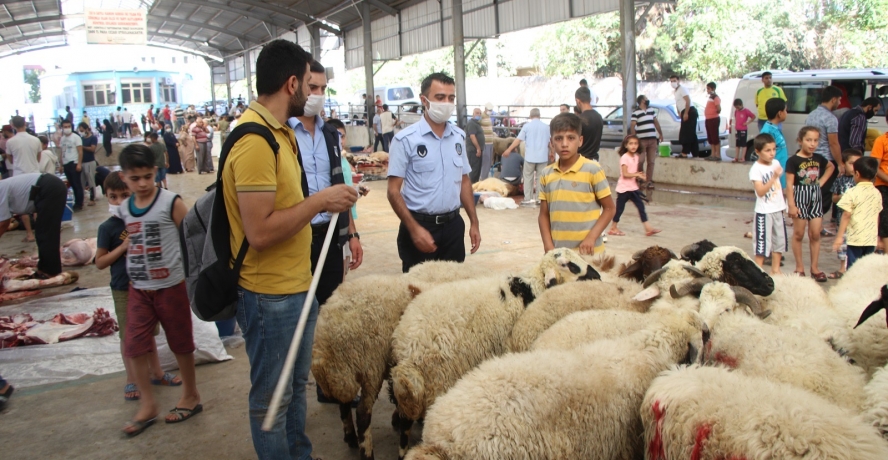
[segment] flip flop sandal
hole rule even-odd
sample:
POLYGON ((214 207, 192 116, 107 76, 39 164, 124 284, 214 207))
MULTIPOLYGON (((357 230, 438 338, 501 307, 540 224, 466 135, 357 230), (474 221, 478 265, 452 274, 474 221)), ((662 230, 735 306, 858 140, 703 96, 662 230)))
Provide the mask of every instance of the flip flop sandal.
POLYGON ((818 282, 823 283, 827 282, 827 276, 824 272, 820 272, 818 273, 812 273, 811 276, 814 280, 818 282))
POLYGON ((799 276, 800 277, 806 277, 806 276, 805 272, 792 272, 795 274, 799 276))
POLYGON ((845 273, 838 271, 836 271, 828 275, 828 278, 837 280, 842 278, 844 274, 845 273))
POLYGON ((617 230, 616 231, 612 230, 610 231, 608 231, 607 234, 613 236, 625 236, 625 233, 621 231, 617 230))
POLYGON ((130 383, 125 385, 124 391, 125 393, 125 401, 135 401, 140 400, 140 394, 137 396, 126 396, 126 394, 131 393, 139 392, 139 391, 135 383, 130 383))
POLYGON ((142 433, 146 429, 151 426, 156 422, 156 417, 143 421, 134 420, 127 423, 124 428, 123 432, 129 437, 134 437, 142 433), (128 431, 127 428, 134 428, 128 431))
POLYGON ((202 404, 198 404, 192 409, 182 408, 176 407, 169 412, 176 415, 176 419, 174 420, 165 419, 165 422, 169 424, 183 422, 202 412, 202 404))
POLYGON ((661 232, 662 231, 658 229, 654 229, 646 233, 646 236, 650 237, 661 232))
POLYGON ((181 380, 177 383, 173 381, 177 376, 170 373, 165 373, 161 379, 151 379, 151 384, 157 386, 179 386, 183 384, 181 380))

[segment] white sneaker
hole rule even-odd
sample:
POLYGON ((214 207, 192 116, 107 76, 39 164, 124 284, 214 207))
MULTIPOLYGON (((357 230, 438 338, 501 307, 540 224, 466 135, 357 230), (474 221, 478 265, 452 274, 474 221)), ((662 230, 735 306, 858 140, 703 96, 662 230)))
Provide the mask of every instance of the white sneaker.
POLYGON ((522 207, 534 207, 536 206, 536 202, 532 200, 525 200, 520 203, 521 208, 522 207))

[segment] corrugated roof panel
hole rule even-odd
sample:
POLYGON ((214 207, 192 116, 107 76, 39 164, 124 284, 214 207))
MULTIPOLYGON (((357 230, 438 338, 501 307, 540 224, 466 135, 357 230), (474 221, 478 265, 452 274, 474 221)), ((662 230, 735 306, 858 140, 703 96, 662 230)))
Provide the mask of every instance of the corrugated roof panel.
POLYGON ((386 60, 391 59, 396 59, 401 57, 399 30, 399 22, 397 16, 387 15, 376 20, 371 23, 371 31, 373 43, 373 59, 376 60, 382 59, 386 60))
POLYGON ((563 21, 570 19, 569 12, 569 0, 552 0, 545 2, 541 2, 533 0, 512 0, 499 5, 500 33, 506 33, 563 21))
POLYGON ((427 1, 401 10, 401 32, 402 36, 401 43, 401 51, 403 56, 415 54, 442 47, 440 22, 440 7, 436 0, 427 0, 427 1))
POLYGON ((346 32, 344 40, 345 52, 345 59, 346 69, 362 67, 364 62, 362 44, 363 46, 363 29, 357 28, 346 32))
POLYGON ((495 9, 493 0, 468 0, 463 2, 464 22, 464 35, 467 37, 488 37, 496 35, 497 31, 495 19, 495 9))
POLYGON ((611 12, 618 11, 620 2, 619 0, 571 0, 573 4, 574 17, 580 17, 611 12))
POLYGON ((311 34, 308 28, 301 24, 296 30, 296 43, 302 47, 306 50, 310 50, 311 44, 311 34))

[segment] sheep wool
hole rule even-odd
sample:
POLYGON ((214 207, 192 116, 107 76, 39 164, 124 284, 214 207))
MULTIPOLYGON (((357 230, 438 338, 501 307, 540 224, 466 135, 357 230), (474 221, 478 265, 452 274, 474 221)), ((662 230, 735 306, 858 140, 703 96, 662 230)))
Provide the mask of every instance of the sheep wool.
POLYGON ((888 367, 883 367, 878 370, 866 386, 865 391, 866 400, 865 405, 865 410, 862 415, 865 422, 878 429, 883 437, 888 441, 888 367))
POLYGON ((644 426, 645 458, 649 460, 683 459, 706 460, 737 459, 841 459, 872 460, 888 458, 888 445, 873 428, 863 423, 853 413, 835 405, 816 395, 793 386, 716 367, 693 367, 671 369, 657 377, 650 386, 641 405, 640 414, 644 426))
POLYGON ((872 375, 880 368, 888 364, 888 328, 886 328, 886 312, 882 310, 855 329, 859 317, 869 304, 880 297, 881 288, 888 282, 888 256, 872 254, 862 258, 851 267, 837 284, 828 291, 829 299, 834 309, 841 318, 842 324, 848 332, 850 344, 847 345, 848 356, 858 365, 865 369, 868 374, 872 375))
MULTIPOLYGON (((599 281, 585 281, 564 284, 545 291, 522 313, 511 332, 509 344, 511 352, 526 351, 539 335, 562 318, 572 313, 587 310, 607 310, 616 309, 630 311, 643 312, 647 310, 646 303, 630 299, 636 290, 627 291, 624 287, 599 281)), ((631 283, 640 287, 637 283, 631 283)))
POLYGON ((614 339, 626 336, 645 328, 659 319, 659 314, 619 310, 589 310, 571 314, 563 318, 541 333, 539 337, 530 346, 529 350, 570 350, 599 340, 614 339))
POLYGON ((461 380, 430 409, 425 420, 423 443, 409 452, 406 459, 482 460, 487 459, 621 459, 640 458, 642 454, 641 431, 638 408, 645 391, 657 374, 693 354, 691 349, 702 345, 702 320, 698 314, 688 311, 675 311, 649 328, 618 340, 603 340, 572 350, 542 350, 511 354, 484 363, 461 380))

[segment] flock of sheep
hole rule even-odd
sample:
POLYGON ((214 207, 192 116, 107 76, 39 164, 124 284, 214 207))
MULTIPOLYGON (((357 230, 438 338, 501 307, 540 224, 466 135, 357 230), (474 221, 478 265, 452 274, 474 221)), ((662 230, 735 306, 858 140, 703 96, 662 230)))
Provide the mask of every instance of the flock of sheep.
POLYGON ((556 248, 526 272, 495 274, 469 263, 427 262, 400 276, 368 276, 344 282, 322 308, 316 327, 312 371, 324 394, 339 401, 345 441, 365 459, 373 459, 371 411, 387 379, 397 409, 391 422, 400 434, 399 458, 411 460, 442 459, 757 459, 888 459, 888 329, 882 303, 888 304, 888 256, 872 255, 859 260, 828 293, 812 279, 793 276, 770 277, 737 247, 719 247, 705 240, 683 248, 679 255, 656 246, 640 251, 617 269, 613 257, 598 257, 591 265, 574 251, 556 248), (409 434, 414 421, 423 421, 422 442, 411 448, 409 434), (855 327, 864 311, 875 317, 855 327), (354 419, 350 403, 360 395, 354 419))

